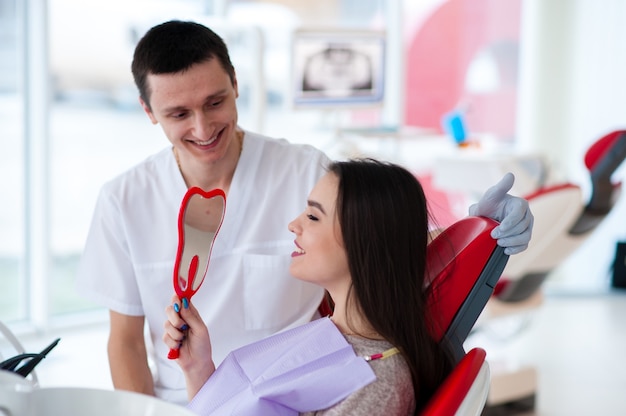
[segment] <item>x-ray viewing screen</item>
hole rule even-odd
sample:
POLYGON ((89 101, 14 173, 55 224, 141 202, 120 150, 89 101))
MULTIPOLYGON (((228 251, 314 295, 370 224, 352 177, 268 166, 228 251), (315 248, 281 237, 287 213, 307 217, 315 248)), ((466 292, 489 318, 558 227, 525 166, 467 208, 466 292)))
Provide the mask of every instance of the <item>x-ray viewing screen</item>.
POLYGON ((292 62, 293 102, 296 107, 309 106, 357 106, 367 104, 381 104, 384 96, 384 64, 385 38, 384 33, 372 31, 309 31, 301 30, 294 33, 292 62))

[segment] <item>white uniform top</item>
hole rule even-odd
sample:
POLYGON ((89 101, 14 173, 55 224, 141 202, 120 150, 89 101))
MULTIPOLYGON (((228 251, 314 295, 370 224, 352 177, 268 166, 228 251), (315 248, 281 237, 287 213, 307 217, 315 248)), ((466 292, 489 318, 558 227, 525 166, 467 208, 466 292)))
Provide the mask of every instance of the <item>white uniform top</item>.
MULTIPOLYGON (((320 287, 297 280, 289 275, 290 255, 294 248, 294 236, 287 228, 288 223, 304 210, 309 192, 324 173, 329 159, 321 152, 309 145, 296 145, 246 132, 243 149, 227 196, 225 217, 213 248, 208 271, 204 283, 192 299, 208 326, 213 344, 213 356, 217 366, 231 350, 275 333, 311 321, 324 294, 320 287)), ((174 293, 173 270, 178 241, 177 220, 181 201, 187 189, 173 156, 172 149, 168 147, 104 185, 100 192, 78 272, 77 287, 81 294, 121 314, 146 317, 154 347, 156 370, 155 388, 157 396, 172 402, 186 403, 187 398, 183 373, 175 362, 166 358, 168 350, 162 340, 165 309, 174 293)))

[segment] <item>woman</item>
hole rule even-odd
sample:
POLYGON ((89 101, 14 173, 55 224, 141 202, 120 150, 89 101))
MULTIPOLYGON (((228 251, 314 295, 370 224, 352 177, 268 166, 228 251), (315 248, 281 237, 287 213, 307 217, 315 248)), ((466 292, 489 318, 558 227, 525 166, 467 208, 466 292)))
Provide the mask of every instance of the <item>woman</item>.
MULTIPOLYGON (((335 305, 331 320, 359 356, 367 357, 377 380, 354 392, 332 407, 308 414, 330 415, 365 414, 412 415, 422 408, 452 368, 451 355, 430 337, 426 316, 426 301, 429 294, 423 290, 424 284, 429 221, 424 193, 420 184, 410 172, 396 165, 366 159, 333 163, 311 192, 304 212, 289 224, 289 229, 296 237, 290 272, 295 278, 323 286, 335 305)), ((179 362, 185 374, 189 395, 193 397, 215 370, 211 357, 208 331, 192 306, 179 315, 171 305, 167 311, 165 343, 172 348, 177 348, 185 337, 179 362)))

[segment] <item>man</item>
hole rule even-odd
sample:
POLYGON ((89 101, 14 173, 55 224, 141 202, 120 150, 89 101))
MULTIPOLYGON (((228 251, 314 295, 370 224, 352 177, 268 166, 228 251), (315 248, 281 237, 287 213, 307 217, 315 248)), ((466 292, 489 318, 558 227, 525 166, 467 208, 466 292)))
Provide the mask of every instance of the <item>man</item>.
MULTIPOLYGON (((226 46, 220 37, 204 26, 191 22, 171 21, 152 27, 139 42, 134 53, 132 72, 139 91, 141 105, 153 124, 160 124, 171 145, 104 185, 100 193, 78 273, 77 288, 87 297, 108 307, 110 311, 109 359, 114 388, 157 395, 167 401, 186 403, 185 379, 177 365, 166 358, 168 350, 162 342, 164 311, 173 294, 172 273, 178 240, 176 225, 180 203, 188 187, 197 186, 206 190, 220 188, 227 194, 226 213, 214 245, 207 276, 193 300, 211 333, 215 363, 219 364, 229 351, 282 330, 302 324, 314 318, 324 293, 318 287, 290 278, 288 270, 293 240, 285 224, 303 210, 302 202, 325 171, 328 159, 322 152, 308 145, 295 145, 242 130, 237 124, 237 79, 226 46), (147 320, 154 356, 149 358, 144 338, 144 326, 147 320), (154 359, 154 376, 148 363, 154 359)), ((512 184, 512 178, 509 183, 499 184, 495 197, 483 200, 480 213, 501 220, 502 243, 513 253, 524 249, 530 239, 532 216, 525 201, 506 194, 512 184)))

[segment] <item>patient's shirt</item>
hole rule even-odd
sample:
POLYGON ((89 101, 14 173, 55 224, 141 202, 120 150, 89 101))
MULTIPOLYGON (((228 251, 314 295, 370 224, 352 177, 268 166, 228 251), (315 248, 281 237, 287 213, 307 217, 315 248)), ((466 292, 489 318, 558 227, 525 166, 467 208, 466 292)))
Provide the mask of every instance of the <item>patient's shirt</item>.
MULTIPOLYGON (((399 353, 383 359, 368 362, 376 375, 377 380, 355 392, 342 401, 331 407, 320 411, 300 413, 304 416, 342 416, 383 415, 394 416, 414 414, 415 404, 414 391, 410 371, 406 362, 399 353)), ((382 340, 373 340, 347 335, 346 339, 352 346, 358 356, 370 356, 387 350, 393 347, 389 342, 382 340)))

